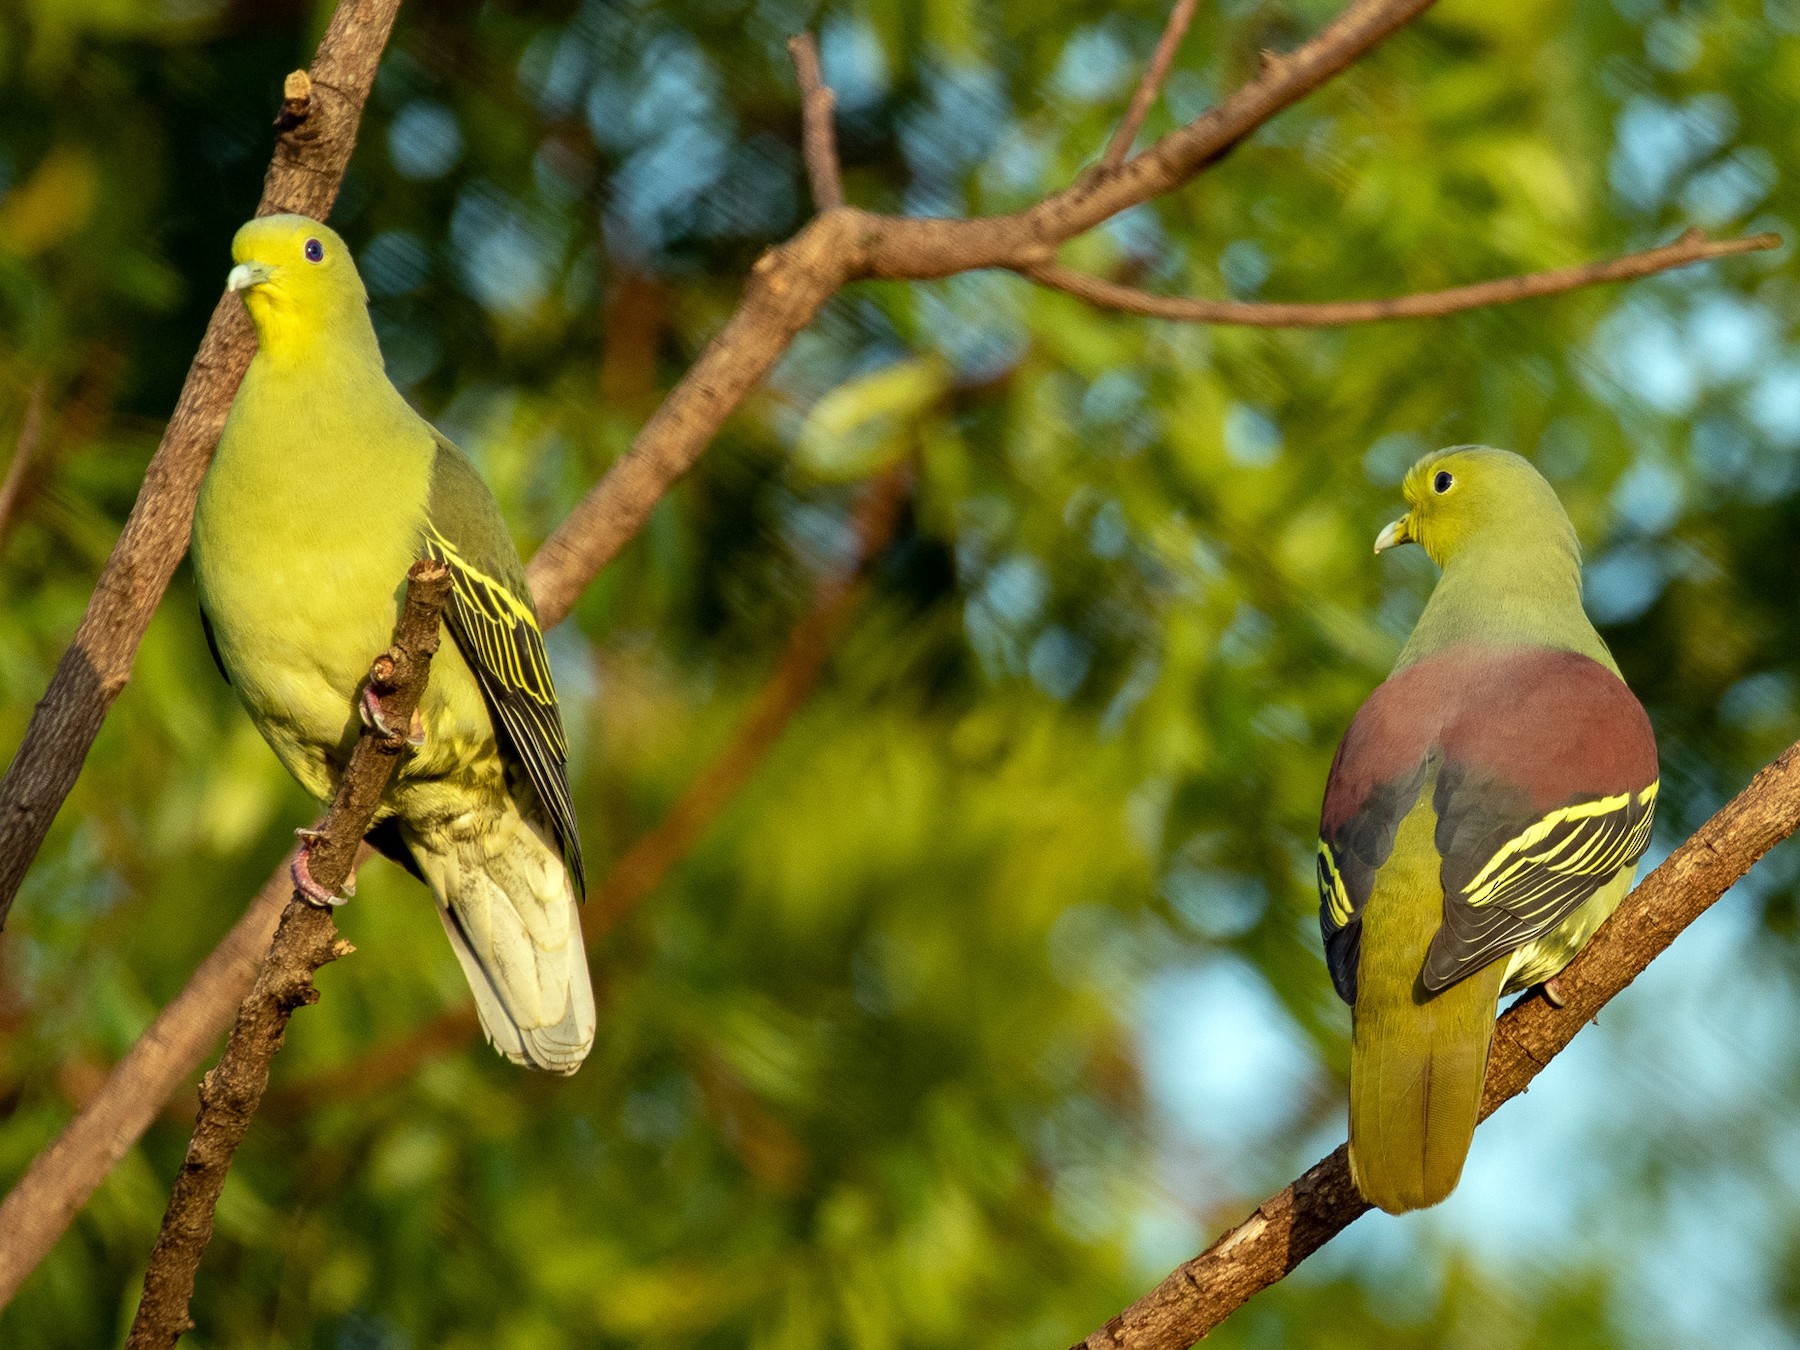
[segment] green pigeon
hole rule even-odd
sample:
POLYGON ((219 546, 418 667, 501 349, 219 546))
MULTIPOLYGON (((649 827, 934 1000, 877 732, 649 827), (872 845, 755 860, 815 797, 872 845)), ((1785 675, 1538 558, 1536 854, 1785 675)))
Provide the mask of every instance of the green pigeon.
POLYGON ((1404 479, 1408 513, 1381 532, 1375 550, 1417 541, 1443 572, 1391 676, 1362 704, 1337 751, 1325 790, 1318 853, 1321 928, 1333 985, 1354 1012, 1350 1086, 1350 1164, 1357 1187, 1371 1203, 1393 1214, 1436 1204, 1455 1189, 1475 1130, 1498 1000, 1504 994, 1553 980, 1627 893, 1650 836, 1658 783, 1657 755, 1649 720, 1583 610, 1578 539, 1552 488, 1524 458, 1486 447, 1455 447, 1423 457, 1404 479))
MULTIPOLYGON (((408 735, 413 744, 385 795, 368 841, 428 884, 492 1045, 511 1061, 560 1074, 574 1073, 593 1045, 596 1016, 577 909, 583 874, 560 712, 526 576, 493 496, 467 458, 412 409, 387 378, 358 270, 342 239, 326 226, 300 215, 254 219, 235 234, 228 288, 242 297, 259 339, 200 492, 191 540, 205 632, 220 667, 279 760, 315 798, 328 801, 365 720, 385 727, 379 698, 365 686, 369 665, 391 642, 410 564, 427 556, 448 564, 454 582, 443 644, 408 735)), ((296 886, 316 904, 338 902, 309 875, 305 831, 294 868, 296 886)))

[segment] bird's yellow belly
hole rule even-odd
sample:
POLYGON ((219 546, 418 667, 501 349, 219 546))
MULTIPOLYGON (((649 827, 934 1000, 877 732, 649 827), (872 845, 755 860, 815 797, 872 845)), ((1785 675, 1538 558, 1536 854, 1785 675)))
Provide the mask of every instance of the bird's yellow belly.
MULTIPOLYGON (((226 538, 209 529, 210 510, 195 521, 194 562, 202 602, 231 682, 253 721, 289 772, 318 800, 328 800, 362 726, 359 702, 370 664, 390 643, 403 595, 404 576, 415 556, 408 538, 371 548, 366 540, 354 551, 323 551, 297 540, 285 544, 280 536, 295 529, 291 517, 269 516, 253 531, 235 530, 226 538)), ((500 779, 492 726, 478 684, 446 631, 421 710, 427 741, 403 760, 391 798, 412 782, 468 773, 500 779)), ((215 500, 212 509, 254 512, 263 504, 215 500)))

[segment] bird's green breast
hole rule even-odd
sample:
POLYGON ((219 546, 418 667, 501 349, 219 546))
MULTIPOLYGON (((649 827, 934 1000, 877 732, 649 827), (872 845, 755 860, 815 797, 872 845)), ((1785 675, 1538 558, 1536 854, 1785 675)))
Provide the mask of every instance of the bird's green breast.
POLYGON ((329 793, 325 756, 353 740, 358 726, 355 699, 372 660, 390 642, 407 569, 417 556, 434 450, 429 431, 385 381, 360 380, 355 372, 285 367, 258 356, 249 369, 202 487, 194 524, 192 552, 201 603, 213 627, 222 660, 248 710, 292 772, 317 796, 329 793))

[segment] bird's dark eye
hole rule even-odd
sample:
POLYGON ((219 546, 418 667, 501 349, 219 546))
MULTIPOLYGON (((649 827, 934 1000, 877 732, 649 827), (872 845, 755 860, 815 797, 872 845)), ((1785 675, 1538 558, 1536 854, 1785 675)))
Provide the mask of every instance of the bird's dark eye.
POLYGON ((1452 474, 1448 471, 1438 471, 1433 480, 1433 488, 1436 493, 1443 494, 1449 491, 1454 481, 1452 474))
POLYGON ((310 262, 319 263, 323 261, 325 251, 322 242, 317 238, 308 238, 304 245, 303 251, 305 256, 310 262))

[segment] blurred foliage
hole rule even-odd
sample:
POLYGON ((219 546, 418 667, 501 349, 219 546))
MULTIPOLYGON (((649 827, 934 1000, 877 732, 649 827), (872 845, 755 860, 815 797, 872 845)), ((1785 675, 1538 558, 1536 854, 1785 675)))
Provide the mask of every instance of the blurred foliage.
MULTIPOLYGON (((356 1075, 466 994, 422 890, 379 862, 342 918, 359 954, 327 971, 229 1187, 201 1280, 194 1347, 1053 1347, 1083 1334, 1341 1136, 1346 1023, 1320 962, 1310 868, 1317 801, 1337 734, 1392 659, 1431 582, 1423 557, 1369 557, 1412 456, 1438 444, 1481 440, 1529 453, 1560 488, 1589 551, 1589 598, 1663 741, 1667 849, 1799 733, 1800 628, 1791 541, 1800 525, 1800 304, 1787 252, 1440 322, 1296 333, 1190 328, 1096 312, 1006 275, 853 287, 829 307, 553 639, 590 857, 616 857, 723 747, 821 576, 844 558, 857 480, 902 456, 918 461, 917 497, 818 693, 698 849, 599 952, 603 1038, 572 1082, 527 1077, 470 1044, 383 1088, 356 1075)), ((1164 20, 1162 0, 861 0, 820 10, 798 0, 446 0, 404 8, 335 221, 357 249, 394 379, 479 460, 528 551, 615 456, 729 312, 747 267, 806 210, 786 37, 819 31, 853 202, 908 213, 1010 210, 1069 180, 1101 147, 1164 20)), ((1684 227, 1794 232, 1800 164, 1800 7, 1791 0, 1450 0, 1185 189, 1080 240, 1070 259, 1171 292, 1307 300, 1389 294, 1568 263, 1662 242, 1684 227)), ((1462 1192, 1430 1215, 1367 1219, 1217 1333, 1222 1346, 1789 1346, 1800 1334, 1800 904, 1784 847, 1479 1138, 1462 1192)), ((0 15, 0 457, 38 383, 51 395, 40 469, 0 561, 0 745, 15 745, 118 530, 228 265, 227 240, 256 199, 282 73, 307 58, 326 9, 295 0, 17 0, 0 15)), ((210 667, 183 572, 0 943, 0 1179, 16 1176, 221 935, 309 814, 210 667)), ((187 1129, 177 1110, 132 1153, 0 1321, 7 1347, 97 1347, 120 1336, 187 1129)), ((1147 134, 1197 112, 1335 12, 1329 0, 1205 4, 1147 134)))

